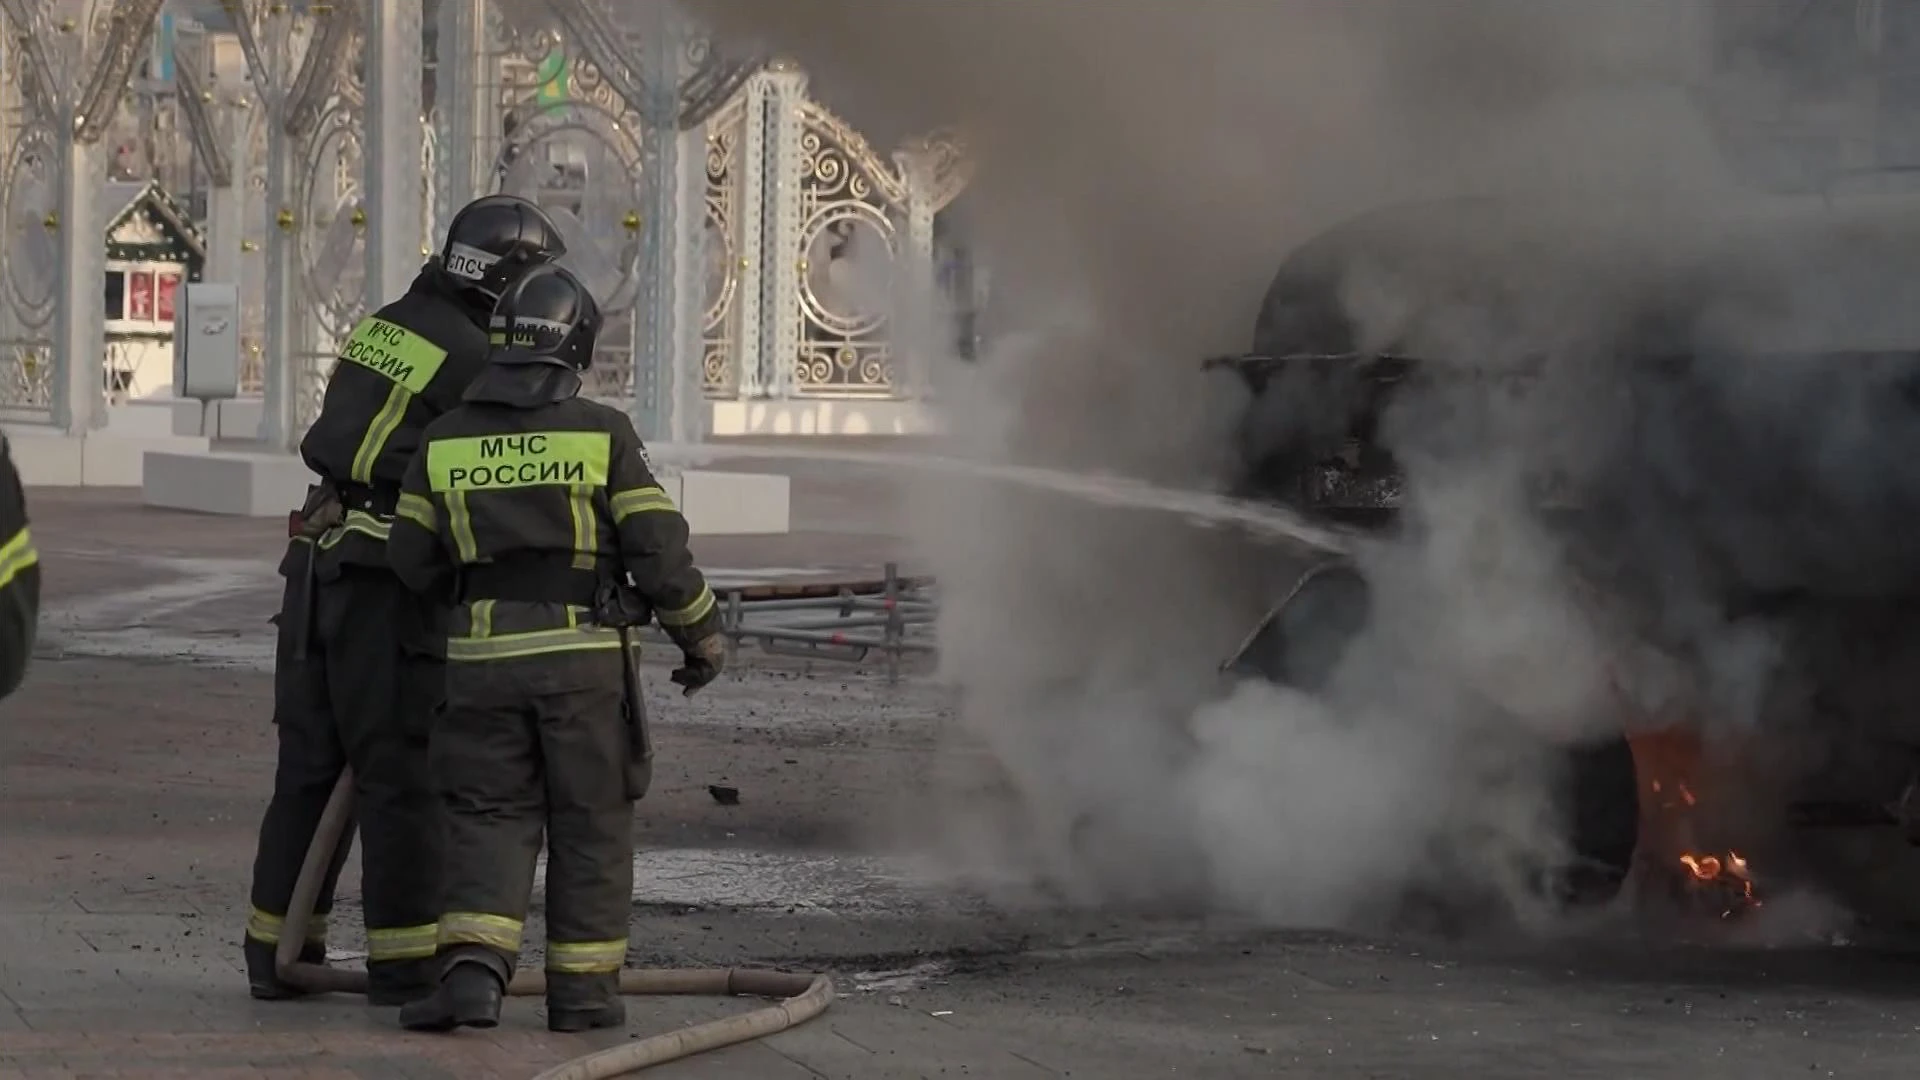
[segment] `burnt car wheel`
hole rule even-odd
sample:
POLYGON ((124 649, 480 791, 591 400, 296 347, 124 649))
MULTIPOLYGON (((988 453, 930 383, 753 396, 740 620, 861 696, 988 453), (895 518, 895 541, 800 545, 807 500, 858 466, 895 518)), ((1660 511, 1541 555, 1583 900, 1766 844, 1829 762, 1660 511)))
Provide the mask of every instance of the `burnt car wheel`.
MULTIPOLYGON (((1557 903, 1571 908, 1604 904, 1618 895, 1631 869, 1639 837, 1638 787, 1632 751, 1623 735, 1581 743, 1548 759, 1558 762, 1551 795, 1570 857, 1564 865, 1539 867, 1532 875, 1539 889, 1557 903)), ((1248 637, 1222 670, 1237 677, 1258 679, 1310 693, 1324 691, 1367 624, 1372 608, 1371 587, 1355 567, 1334 562, 1309 571, 1248 637)))
POLYGON ((1624 735, 1616 735, 1572 748, 1566 755, 1564 770, 1557 788, 1560 812, 1573 856, 1568 864, 1547 873, 1547 888, 1553 898, 1568 906, 1587 906, 1608 903, 1618 895, 1632 867, 1639 836, 1638 784, 1632 751, 1624 735))

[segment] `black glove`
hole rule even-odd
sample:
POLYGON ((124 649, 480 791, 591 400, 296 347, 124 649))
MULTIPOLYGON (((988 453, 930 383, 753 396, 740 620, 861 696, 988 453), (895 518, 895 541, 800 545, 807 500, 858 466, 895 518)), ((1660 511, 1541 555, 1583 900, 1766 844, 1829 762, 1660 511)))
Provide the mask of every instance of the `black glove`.
POLYGON ((309 486, 306 499, 301 509, 289 516, 289 538, 303 536, 311 540, 317 539, 344 521, 345 510, 336 487, 332 483, 323 483, 309 486))
POLYGON ((725 667, 726 644, 724 634, 714 632, 688 645, 683 648, 684 665, 671 673, 671 681, 683 688, 683 696, 689 697, 715 680, 725 667))

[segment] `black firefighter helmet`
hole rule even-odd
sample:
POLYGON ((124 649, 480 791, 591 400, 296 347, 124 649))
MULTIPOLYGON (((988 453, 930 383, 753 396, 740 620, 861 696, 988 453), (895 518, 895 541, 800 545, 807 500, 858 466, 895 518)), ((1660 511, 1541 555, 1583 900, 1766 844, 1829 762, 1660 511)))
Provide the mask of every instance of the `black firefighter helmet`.
POLYGON ((450 224, 441 257, 442 267, 464 287, 483 295, 490 302, 497 302, 510 285, 530 268, 549 264, 566 254, 566 246, 554 221, 534 203, 513 195, 487 195, 458 210, 450 224))
POLYGON ((581 373, 590 367, 601 321, 600 309, 589 290, 574 274, 562 267, 550 264, 534 268, 507 288, 492 312, 489 332, 492 362, 507 365, 550 365, 581 373))

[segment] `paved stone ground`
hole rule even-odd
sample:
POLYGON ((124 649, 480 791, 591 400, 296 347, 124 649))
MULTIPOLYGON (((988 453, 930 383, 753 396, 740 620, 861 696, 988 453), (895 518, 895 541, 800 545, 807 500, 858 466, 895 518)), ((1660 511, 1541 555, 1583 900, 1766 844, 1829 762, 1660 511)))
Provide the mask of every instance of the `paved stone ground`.
MULTIPOLYGON (((757 660, 692 704, 661 696, 657 788, 641 808, 632 962, 664 965, 759 964, 832 970, 844 995, 827 1017, 788 1034, 657 1070, 662 1078, 1162 1077, 1911 1077, 1920 1065, 1920 962, 1898 952, 1863 948, 1734 952, 1666 947, 1630 936, 1547 947, 1353 937, 1139 913, 1088 913, 985 899, 950 883, 919 857, 932 770, 972 754, 951 735, 944 693, 916 678, 891 686, 874 668, 757 660), (739 806, 720 806, 706 792, 716 782, 739 788, 739 806)), ((254 827, 269 788, 272 755, 264 643, 278 527, 139 509, 126 493, 34 491, 34 510, 49 573, 47 636, 26 690, 0 708, 0 1077, 523 1078, 581 1051, 749 1005, 656 998, 633 1003, 629 1032, 563 1039, 544 1032, 536 1002, 515 1002, 497 1032, 440 1038, 400 1034, 388 1013, 345 999, 269 1005, 248 1000, 236 961, 254 827)), ((714 567, 867 568, 904 553, 896 510, 815 469, 795 468, 801 532, 790 537, 702 542, 702 560, 714 567)), ((355 883, 350 874, 342 907, 350 924, 355 883)), ((349 927, 334 944, 348 954, 358 946, 349 927)))

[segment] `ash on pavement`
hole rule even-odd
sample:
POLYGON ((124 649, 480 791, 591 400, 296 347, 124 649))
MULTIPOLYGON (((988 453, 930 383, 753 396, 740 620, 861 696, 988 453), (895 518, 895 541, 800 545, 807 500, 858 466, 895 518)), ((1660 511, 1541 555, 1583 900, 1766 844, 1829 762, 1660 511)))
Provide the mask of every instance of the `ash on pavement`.
MULTIPOLYGON (((659 727, 655 790, 640 807, 632 960, 650 965, 760 964, 833 970, 843 996, 825 1018, 772 1039, 656 1070, 656 1076, 851 1077, 1515 1077, 1908 1077, 1920 1066, 1920 960, 1868 948, 1738 951, 1670 948, 1651 942, 1456 944, 1250 927, 1227 920, 1133 912, 1080 912, 986 895, 951 877, 917 840, 939 833, 928 792, 941 756, 973 753, 953 731, 947 694, 919 677, 890 685, 878 667, 771 661, 749 655, 741 669, 692 703, 670 694, 662 669, 647 681, 659 727), (738 805, 721 805, 707 788, 737 787, 738 805)), ((532 1003, 514 1002, 498 1032, 441 1038, 400 1034, 389 1015, 347 999, 269 1005, 248 1000, 237 961, 255 826, 271 785, 267 619, 277 601, 278 526, 141 510, 124 494, 34 492, 48 576, 47 637, 25 690, 5 704, 0 743, 0 1077, 103 1075, 161 1076, 522 1077, 622 1034, 567 1039, 546 1034, 532 1003)), ((808 533, 723 544, 726 566, 746 571, 875 566, 908 553, 898 539, 808 533)), ((744 1007, 737 1003, 660 999, 633 1007, 631 1032, 647 1033, 744 1007)), ((342 956, 359 950, 350 913, 333 943, 342 956)), ((354 912, 357 881, 349 874, 340 910, 354 912)))

